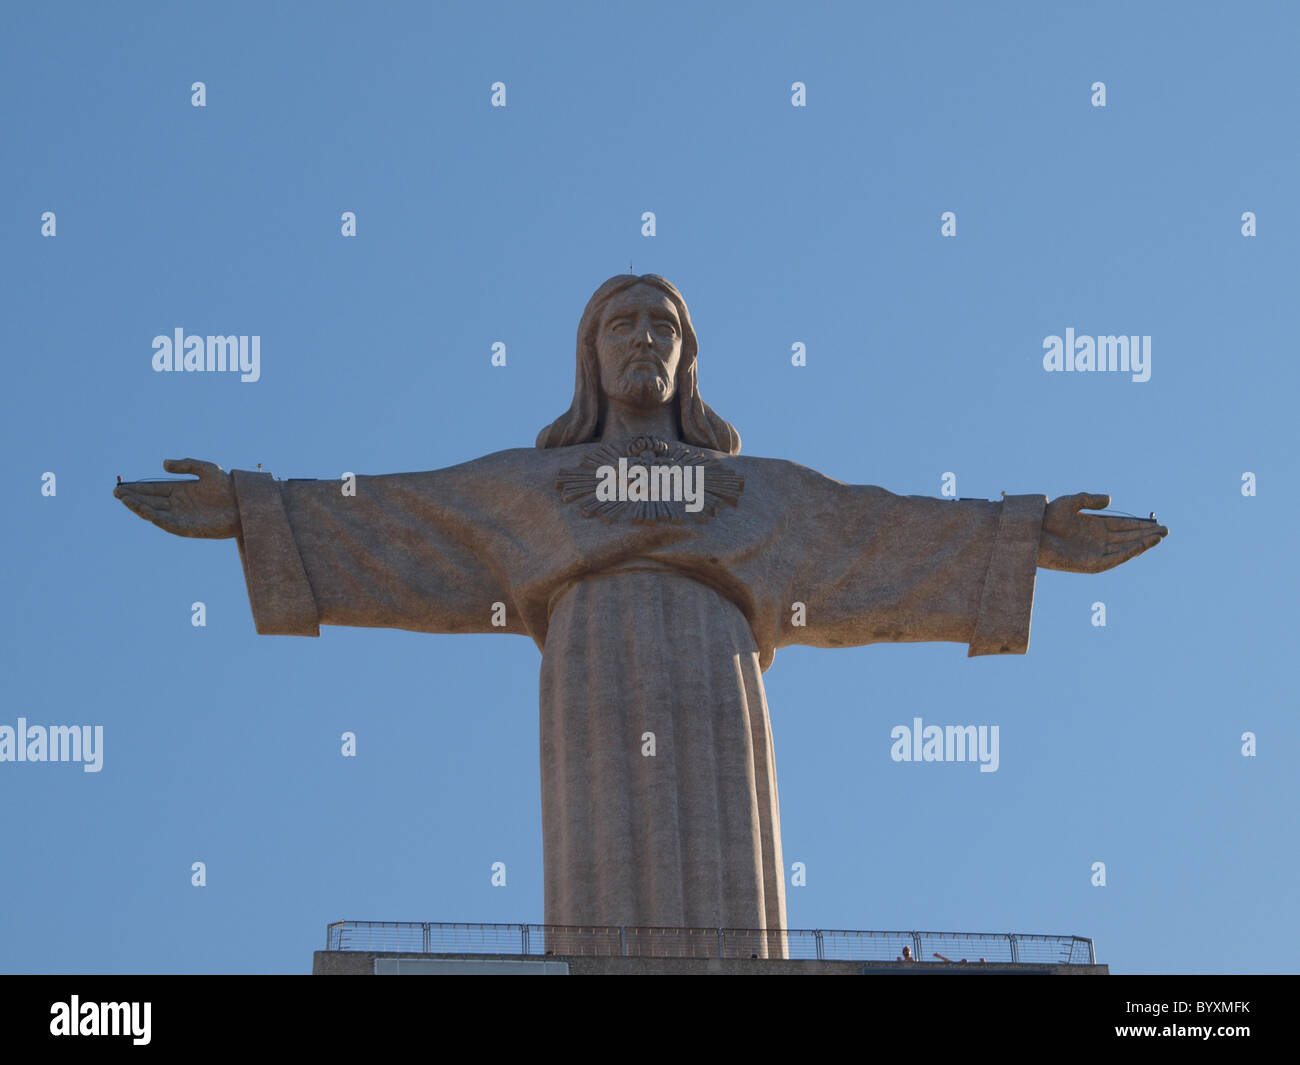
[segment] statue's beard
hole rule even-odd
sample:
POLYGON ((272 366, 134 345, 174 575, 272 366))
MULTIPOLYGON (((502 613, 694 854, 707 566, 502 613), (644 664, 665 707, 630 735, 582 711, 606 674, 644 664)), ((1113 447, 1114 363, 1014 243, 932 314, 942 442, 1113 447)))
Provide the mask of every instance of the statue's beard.
POLYGON ((636 366, 626 371, 621 375, 617 384, 617 391, 610 394, 610 398, 624 405, 639 409, 650 410, 671 402, 675 392, 673 382, 660 371, 644 366, 636 366))

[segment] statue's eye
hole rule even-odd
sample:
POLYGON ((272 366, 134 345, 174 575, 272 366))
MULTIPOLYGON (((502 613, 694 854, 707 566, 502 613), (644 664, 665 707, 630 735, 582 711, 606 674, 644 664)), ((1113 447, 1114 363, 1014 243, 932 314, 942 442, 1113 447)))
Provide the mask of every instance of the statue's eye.
POLYGON ((676 331, 675 327, 671 323, 665 322, 659 322, 656 326, 656 331, 661 335, 668 336, 675 335, 676 331))
POLYGON ((610 331, 616 333, 625 333, 630 326, 630 322, 626 319, 620 319, 610 324, 610 331))

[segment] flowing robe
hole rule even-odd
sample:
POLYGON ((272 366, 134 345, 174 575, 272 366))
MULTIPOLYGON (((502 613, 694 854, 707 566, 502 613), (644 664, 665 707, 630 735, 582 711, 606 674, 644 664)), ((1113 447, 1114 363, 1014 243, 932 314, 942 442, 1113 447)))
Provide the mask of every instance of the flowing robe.
POLYGON ((970 655, 1026 652, 1045 496, 1013 496, 993 502, 898 496, 879 487, 846 485, 793 462, 705 453, 745 479, 739 499, 702 521, 639 523, 584 515, 578 502, 563 502, 556 477, 592 450, 592 444, 553 449, 513 449, 432 472, 357 477, 355 496, 343 495, 341 481, 275 480, 268 474, 233 472, 242 529, 239 543, 255 625, 259 633, 318 636, 320 624, 397 628, 432 633, 506 632, 530 636, 541 650, 540 735, 546 922, 550 925, 778 929, 786 927, 778 800, 771 731, 762 678, 778 647, 794 644, 837 647, 906 640, 968 643, 970 655), (496 603, 505 604, 504 627, 492 624, 496 603), (654 733, 654 756, 642 754, 646 732, 654 733))

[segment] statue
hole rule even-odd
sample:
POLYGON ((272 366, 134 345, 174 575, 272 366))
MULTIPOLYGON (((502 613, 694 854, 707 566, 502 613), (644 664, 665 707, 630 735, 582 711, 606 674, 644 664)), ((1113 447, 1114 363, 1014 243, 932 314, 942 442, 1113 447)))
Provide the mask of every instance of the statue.
POLYGON ((970 656, 1027 652, 1036 567, 1092 574, 1115 567, 1157 544, 1168 532, 1152 520, 1081 513, 1110 506, 1105 495, 1009 496, 998 502, 897 496, 879 487, 842 484, 788 460, 741 458, 738 432, 702 401, 697 382, 697 339, 682 295, 662 276, 627 274, 608 279, 592 296, 578 325, 576 390, 570 409, 539 434, 535 447, 508 450, 432 472, 357 477, 351 491, 337 480, 284 480, 189 459, 167 461, 164 468, 198 480, 120 483, 113 493, 136 514, 179 536, 237 539, 257 632, 318 637, 320 624, 399 628, 430 633, 508 632, 532 637, 541 651, 540 732, 546 923, 554 925, 784 929, 786 920, 775 762, 762 675, 783 645, 846 647, 880 642, 945 641, 968 643, 970 656))

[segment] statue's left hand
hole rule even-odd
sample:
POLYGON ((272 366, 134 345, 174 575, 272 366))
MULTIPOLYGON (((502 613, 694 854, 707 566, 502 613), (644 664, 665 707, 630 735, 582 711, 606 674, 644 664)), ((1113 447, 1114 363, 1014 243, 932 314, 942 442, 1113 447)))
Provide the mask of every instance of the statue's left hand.
POLYGON ((1168 534, 1168 529, 1149 520, 1105 515, 1081 514, 1082 509, 1100 509, 1110 506, 1109 495, 1081 493, 1057 498, 1047 505, 1044 515, 1039 548, 1038 567, 1080 573, 1097 573, 1113 568, 1153 547, 1168 534))

